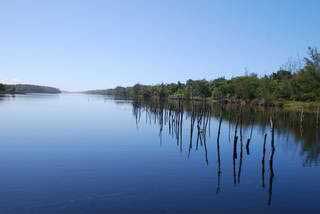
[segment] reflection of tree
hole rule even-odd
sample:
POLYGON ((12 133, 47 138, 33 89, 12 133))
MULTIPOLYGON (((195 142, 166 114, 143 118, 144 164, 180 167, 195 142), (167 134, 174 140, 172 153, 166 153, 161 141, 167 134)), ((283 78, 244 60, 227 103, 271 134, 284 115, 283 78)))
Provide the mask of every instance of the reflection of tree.
POLYGON ((251 154, 250 153, 250 148, 249 148, 252 137, 253 128, 254 124, 254 119, 253 117, 251 124, 251 128, 249 138, 247 139, 246 148, 247 155, 251 154))
POLYGON ((274 140, 274 123, 271 123, 271 129, 272 127, 271 136, 271 153, 269 163, 269 182, 268 199, 268 205, 271 205, 272 197, 273 186, 274 172, 273 163, 275 151, 274 140))
POLYGON ((207 140, 206 141, 207 133, 207 129, 209 118, 209 117, 208 113, 205 108, 202 107, 200 110, 198 115, 197 116, 197 128, 198 132, 197 139, 196 150, 198 150, 199 143, 200 141, 200 145, 204 147, 205 157, 205 161, 208 166, 209 163, 208 159, 207 140))
POLYGON ((240 156, 239 167, 238 171, 237 180, 238 184, 240 184, 240 180, 242 167, 243 157, 243 129, 242 120, 243 120, 242 116, 242 112, 241 111, 240 118, 241 118, 240 121, 240 156))
POLYGON ((233 144, 233 173, 234 181, 234 185, 236 185, 236 165, 235 167, 237 156, 237 143, 238 139, 237 132, 239 122, 239 118, 238 116, 235 128, 235 130, 233 144))
MULTIPOLYGON (((276 117, 270 117, 271 135, 271 152, 269 162, 269 178, 268 197, 268 205, 270 206, 272 201, 273 185, 274 176, 275 176, 273 164, 275 152, 274 132, 275 128, 274 119, 276 117)), ((267 134, 265 134, 264 137, 263 149, 262 164, 262 186, 264 189, 265 185, 265 160, 266 144, 267 134)))
POLYGON ((190 124, 190 137, 189 148, 188 157, 190 157, 190 153, 192 148, 193 134, 195 120, 195 116, 194 112, 191 113, 190 124))
POLYGON ((262 164, 262 187, 265 188, 265 158, 266 148, 266 144, 267 134, 265 134, 264 137, 263 149, 262 164))
MULTIPOLYGON (((277 132, 279 135, 286 136, 291 132, 295 138, 293 142, 304 142, 300 143, 303 153, 305 153, 306 160, 304 163, 305 166, 311 166, 319 162, 320 146, 319 129, 316 128, 317 118, 316 114, 304 113, 303 119, 303 123, 301 123, 301 112, 286 112, 270 108, 262 108, 264 109, 246 107, 242 109, 243 119, 243 128, 246 129, 250 126, 250 134, 245 144, 246 151, 250 153, 249 148, 252 137, 252 131, 254 126, 258 124, 261 129, 266 129, 269 124, 269 119, 272 113, 277 120, 277 132), (303 136, 300 132, 301 125, 303 125, 303 136)), ((208 102, 207 103, 195 101, 189 102, 175 101, 175 100, 167 102, 156 100, 152 100, 148 101, 133 101, 133 112, 136 117, 137 124, 140 123, 141 112, 145 112, 146 116, 146 121, 150 122, 153 120, 160 124, 160 134, 166 125, 167 126, 171 136, 175 137, 178 145, 182 146, 183 141, 182 136, 182 125, 184 118, 193 118, 193 125, 197 126, 198 132, 199 128, 197 125, 199 120, 203 122, 205 121, 203 113, 206 112, 206 117, 208 118, 213 117, 220 118, 220 105, 208 102)), ((232 105, 225 105, 222 114, 223 120, 229 121, 229 141, 232 141, 231 126, 236 124, 239 116, 238 106, 232 105)), ((197 136, 198 148, 203 142, 204 136, 200 136, 203 130, 200 131, 197 136)), ((210 120, 207 121, 210 128, 210 120)), ((202 129, 202 123, 200 129, 202 129)))
POLYGON ((217 184, 216 193, 221 193, 221 187, 222 168, 221 163, 221 144, 220 140, 223 120, 229 121, 229 129, 226 133, 226 136, 231 145, 232 152, 233 176, 234 185, 240 184, 242 174, 245 163, 246 152, 250 154, 249 147, 252 142, 253 132, 257 127, 261 129, 263 134, 271 126, 271 141, 269 145, 267 142, 267 133, 260 137, 263 141, 262 159, 260 159, 262 167, 261 172, 261 185, 268 190, 268 204, 271 205, 275 172, 274 166, 275 146, 275 129, 278 134, 284 136, 294 136, 296 142, 303 141, 302 148, 306 154, 307 160, 304 164, 307 166, 312 166, 317 162, 320 152, 320 130, 316 128, 316 119, 305 112, 303 125, 304 129, 302 137, 300 134, 299 114, 295 113, 283 112, 276 109, 267 109, 263 111, 255 109, 245 108, 235 108, 231 106, 223 106, 223 109, 218 105, 210 103, 198 102, 184 103, 181 101, 163 102, 155 101, 145 102, 133 101, 133 113, 138 128, 141 121, 141 115, 146 114, 146 123, 153 123, 159 125, 159 135, 162 140, 162 133, 166 130, 176 143, 179 150, 183 152, 183 143, 189 140, 189 146, 186 147, 188 159, 193 152, 200 151, 204 153, 205 164, 209 165, 209 142, 206 137, 210 135, 210 122, 212 117, 217 119, 218 127, 216 142, 217 166, 217 184), (188 134, 187 140, 183 139, 183 125, 190 127, 188 134), (269 162, 266 161, 266 150, 270 147, 270 153, 269 162), (276 118, 276 129, 274 118, 276 118), (270 169, 266 169, 268 164, 270 169))
POLYGON ((216 193, 218 194, 221 190, 221 177, 222 173, 221 168, 221 163, 220 146, 220 135, 221 131, 222 115, 222 110, 220 114, 220 115, 218 131, 217 138, 217 173, 218 181, 216 193))

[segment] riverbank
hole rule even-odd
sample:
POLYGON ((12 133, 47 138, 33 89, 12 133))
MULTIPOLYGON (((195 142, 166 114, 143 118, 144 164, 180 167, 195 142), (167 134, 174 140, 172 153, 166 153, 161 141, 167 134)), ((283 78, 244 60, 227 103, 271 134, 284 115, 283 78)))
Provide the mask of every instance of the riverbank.
MULTIPOLYGON (((300 112, 302 111, 310 113, 313 113, 320 112, 320 102, 308 102, 296 101, 284 100, 266 101, 262 99, 249 100, 235 99, 223 99, 219 100, 212 98, 207 98, 193 97, 189 99, 186 99, 172 96, 167 98, 167 99, 172 100, 177 100, 182 99, 188 101, 200 101, 220 103, 227 104, 242 106, 264 107, 275 107, 280 108, 286 111, 296 112, 300 112)), ((154 99, 158 99, 160 98, 156 98, 154 99)))
MULTIPOLYGON (((144 98, 143 96, 135 97, 137 98, 129 97, 111 95, 107 95, 120 99, 137 100, 145 100, 143 101, 151 100, 158 102, 162 100, 180 101, 190 102, 195 101, 193 102, 221 103, 227 105, 242 106, 246 106, 264 108, 279 108, 285 111, 294 112, 300 112, 302 111, 306 113, 316 113, 320 114, 320 102, 306 102, 298 101, 282 100, 266 101, 262 99, 249 100, 235 99, 224 99, 218 100, 213 98, 209 98, 193 97, 188 99, 181 97, 175 96, 171 96, 164 98, 160 98, 155 96, 153 97, 144 98)), ((94 95, 102 95, 106 96, 106 95, 97 93, 94 95)))

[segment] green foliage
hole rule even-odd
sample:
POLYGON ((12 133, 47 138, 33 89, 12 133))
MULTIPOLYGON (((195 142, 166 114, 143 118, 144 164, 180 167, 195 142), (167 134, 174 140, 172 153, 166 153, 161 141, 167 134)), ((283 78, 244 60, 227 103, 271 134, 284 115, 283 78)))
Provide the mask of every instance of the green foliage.
POLYGON ((185 84, 180 82, 176 83, 165 84, 150 86, 138 84, 132 87, 125 88, 121 87, 111 90, 112 94, 130 97, 138 97, 146 99, 155 97, 161 99, 171 97, 177 97, 186 99, 199 98, 207 98, 211 97, 218 100, 225 99, 254 100, 262 100, 266 102, 270 102, 279 100, 296 101, 320 101, 320 52, 315 48, 308 48, 308 57, 305 57, 304 64, 301 68, 294 70, 281 69, 268 76, 261 77, 259 78, 256 74, 252 74, 244 76, 234 77, 230 79, 220 78, 210 81, 204 80, 187 80, 185 84))
POLYGON ((210 97, 211 95, 211 91, 209 82, 205 80, 195 80, 197 81, 192 80, 188 80, 186 83, 186 87, 188 88, 188 91, 191 97, 202 97, 200 98, 210 97))
POLYGON ((5 89, 5 85, 0 83, 0 93, 4 93, 5 89))

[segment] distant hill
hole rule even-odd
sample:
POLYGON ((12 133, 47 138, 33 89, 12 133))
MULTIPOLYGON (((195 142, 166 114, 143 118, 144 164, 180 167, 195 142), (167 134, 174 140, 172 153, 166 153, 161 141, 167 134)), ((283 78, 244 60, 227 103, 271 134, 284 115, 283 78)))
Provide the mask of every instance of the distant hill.
POLYGON ((5 93, 18 94, 37 93, 58 94, 62 92, 57 88, 52 87, 35 85, 23 84, 16 84, 14 85, 5 85, 5 93))

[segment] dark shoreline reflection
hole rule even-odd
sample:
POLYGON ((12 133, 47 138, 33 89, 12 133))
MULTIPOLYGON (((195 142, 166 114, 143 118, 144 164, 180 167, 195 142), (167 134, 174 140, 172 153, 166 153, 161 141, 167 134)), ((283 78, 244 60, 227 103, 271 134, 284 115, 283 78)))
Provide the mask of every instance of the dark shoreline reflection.
MULTIPOLYGON (((230 142, 234 142, 236 136, 239 128, 240 118, 243 128, 249 131, 245 145, 247 154, 250 154, 250 147, 253 130, 256 125, 264 134, 271 130, 270 123, 270 118, 276 118, 275 130, 277 135, 289 137, 289 135, 294 136, 296 142, 300 144, 306 157, 305 162, 306 166, 317 165, 320 163, 320 131, 319 126, 316 121, 316 114, 305 113, 303 122, 301 124, 299 112, 287 112, 276 109, 255 108, 235 106, 228 105, 223 107, 223 110, 220 116, 221 106, 216 103, 191 102, 175 101, 166 102, 164 101, 136 101, 132 101, 133 110, 133 114, 136 119, 137 123, 140 122, 141 115, 145 113, 146 119, 149 123, 153 122, 160 125, 161 131, 167 124, 171 135, 180 134, 175 138, 179 139, 182 134, 180 124, 184 118, 192 121, 191 127, 196 126, 198 140, 200 141, 200 134, 204 132, 208 134, 215 130, 210 129, 211 119, 217 119, 222 118, 222 122, 224 121, 229 123, 229 128, 228 133, 230 142), (301 125, 304 131, 301 136, 301 125), (232 126, 235 135, 232 136, 232 126)), ((192 129, 191 134, 194 134, 192 129)))
POLYGON ((145 114, 145 121, 147 125, 153 123, 159 125, 159 130, 160 144, 164 143, 162 139, 163 130, 167 128, 170 136, 175 139, 178 149, 182 154, 184 142, 188 142, 187 158, 190 158, 193 150, 196 152, 201 148, 203 152, 205 165, 210 165, 208 156, 213 155, 208 152, 208 143, 211 144, 207 139, 212 133, 216 133, 217 179, 216 195, 222 191, 221 182, 222 173, 221 152, 221 144, 232 143, 232 156, 233 182, 234 186, 240 185, 243 168, 246 157, 251 156, 250 145, 256 143, 253 136, 254 129, 259 129, 261 136, 254 136, 257 138, 263 139, 262 154, 258 161, 261 168, 261 183, 263 190, 266 186, 265 182, 266 172, 266 150, 270 151, 268 170, 269 177, 268 182, 268 195, 267 204, 272 205, 273 186, 276 170, 274 166, 274 159, 276 155, 276 150, 275 133, 279 136, 294 136, 296 142, 301 145, 305 157, 304 166, 318 166, 320 150, 319 141, 320 137, 319 130, 316 123, 315 115, 311 114, 305 114, 302 121, 300 113, 289 112, 285 112, 278 109, 260 109, 236 106, 222 106, 216 103, 200 102, 184 102, 181 100, 167 102, 163 101, 140 101, 136 100, 132 102, 133 112, 138 128, 141 121, 141 115, 145 114), (221 132, 228 133, 229 142, 226 141, 220 142, 220 136, 221 132), (189 129, 189 139, 183 139, 184 125, 189 129), (217 130, 211 129, 211 121, 216 119, 218 126, 217 130), (228 122, 229 126, 229 130, 221 130, 221 123, 228 122), (267 137, 270 133, 271 139, 270 144, 267 143, 267 137))

